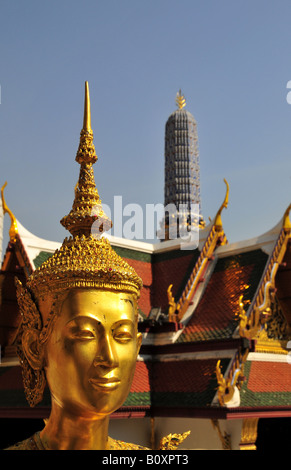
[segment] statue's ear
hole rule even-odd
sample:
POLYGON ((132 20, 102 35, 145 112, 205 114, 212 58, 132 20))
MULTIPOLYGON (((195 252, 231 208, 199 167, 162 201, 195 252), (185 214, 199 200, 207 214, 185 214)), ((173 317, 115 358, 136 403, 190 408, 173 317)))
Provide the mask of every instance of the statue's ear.
POLYGON ((23 350, 28 362, 32 369, 37 370, 42 370, 44 363, 44 354, 43 347, 40 343, 39 338, 40 331, 35 329, 27 329, 23 332, 22 339, 22 346, 23 350))

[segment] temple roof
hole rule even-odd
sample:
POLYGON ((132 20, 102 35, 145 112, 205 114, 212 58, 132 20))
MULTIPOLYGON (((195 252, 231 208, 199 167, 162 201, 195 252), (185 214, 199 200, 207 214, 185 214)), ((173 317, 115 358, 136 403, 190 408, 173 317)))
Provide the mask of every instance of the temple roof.
POLYGON ((285 362, 276 361, 272 362, 269 357, 268 360, 263 360, 259 361, 255 360, 250 360, 246 361, 244 370, 245 380, 241 390, 241 406, 246 407, 251 407, 262 406, 270 408, 280 406, 291 406, 291 368, 289 363, 285 362))
POLYGON ((228 338, 231 337, 237 327, 237 322, 235 318, 235 314, 238 309, 238 298, 243 294, 245 302, 250 303, 255 293, 268 260, 268 255, 260 249, 255 249, 250 251, 218 258, 210 278, 194 314, 183 330, 177 341, 180 342, 198 341, 228 338))
MULTIPOLYGON (((200 231, 199 246, 193 250, 182 250, 179 239, 152 244, 108 236, 112 247, 134 267, 144 284, 140 300, 141 320, 140 327, 144 337, 131 390, 125 404, 115 415, 137 416, 201 416, 202 410, 207 410, 205 416, 227 416, 256 410, 260 413, 280 407, 289 415, 291 366, 287 362, 289 331, 285 324, 284 334, 272 340, 264 338, 259 331, 273 331, 274 325, 269 328, 260 305, 267 311, 271 304, 268 286, 282 278, 288 285, 290 268, 290 232, 284 218, 270 231, 258 237, 233 244, 227 242, 222 226, 219 212, 213 222, 200 231), (226 399, 226 391, 230 383, 236 383, 240 393, 239 403, 226 399), (265 347, 267 352, 263 357, 257 360, 265 347), (239 374, 238 382, 235 375, 238 370, 239 374)), ((0 329, 6 338, 2 343, 2 362, 0 366, 0 416, 47 416, 50 404, 48 391, 39 407, 32 409, 26 404, 22 385, 21 370, 11 343, 20 320, 15 296, 13 292, 15 273, 24 280, 61 245, 35 237, 18 222, 18 233, 8 245, 1 270, 2 282, 2 293, 0 315, 0 329)), ((278 295, 284 298, 279 282, 276 286, 278 295)))

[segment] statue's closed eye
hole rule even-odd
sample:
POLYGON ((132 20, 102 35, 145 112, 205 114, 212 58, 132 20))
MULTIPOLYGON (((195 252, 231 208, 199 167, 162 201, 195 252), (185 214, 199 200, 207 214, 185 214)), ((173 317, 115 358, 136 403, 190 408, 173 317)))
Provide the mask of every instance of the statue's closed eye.
POLYGON ((113 332, 113 336, 115 340, 121 343, 126 343, 132 340, 132 334, 127 330, 120 330, 120 329, 118 330, 113 332))
POLYGON ((73 327, 71 331, 71 336, 76 339, 85 340, 95 339, 96 337, 95 332, 91 330, 87 329, 81 329, 77 327, 73 327))

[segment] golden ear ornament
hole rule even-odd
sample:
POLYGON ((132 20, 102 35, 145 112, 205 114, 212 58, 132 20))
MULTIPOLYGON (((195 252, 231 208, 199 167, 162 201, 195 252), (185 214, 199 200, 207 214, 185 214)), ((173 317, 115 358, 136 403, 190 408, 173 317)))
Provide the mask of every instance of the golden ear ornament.
POLYGON ((20 281, 16 278, 15 280, 17 301, 20 309, 21 317, 21 322, 17 334, 16 340, 17 352, 22 369, 23 380, 25 396, 30 406, 33 407, 37 404, 42 401, 44 391, 46 383, 45 373, 43 367, 35 369, 30 365, 23 348, 23 342, 24 334, 28 331, 34 331, 38 332, 37 339, 37 350, 41 349, 48 338, 52 328, 56 315, 54 308, 55 304, 53 304, 53 309, 45 325, 43 325, 41 314, 29 291, 24 287, 20 281))
POLYGON ((34 329, 40 332, 42 328, 42 322, 40 313, 30 294, 23 286, 21 282, 17 279, 15 280, 16 286, 16 293, 21 315, 21 321, 17 337, 17 351, 22 369, 23 380, 25 396, 30 406, 33 407, 42 400, 44 390, 46 381, 44 371, 43 369, 36 370, 31 367, 25 354, 23 348, 22 339, 23 341, 24 332, 34 329))

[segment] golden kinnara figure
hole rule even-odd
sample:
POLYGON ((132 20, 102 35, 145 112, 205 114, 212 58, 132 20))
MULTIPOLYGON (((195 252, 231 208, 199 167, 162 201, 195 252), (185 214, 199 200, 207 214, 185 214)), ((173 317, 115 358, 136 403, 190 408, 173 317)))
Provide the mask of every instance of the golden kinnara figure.
MULTIPOLYGON (((8 450, 98 450, 146 449, 138 445, 112 439, 108 435, 109 416, 123 404, 130 390, 142 337, 137 328, 138 311, 137 307, 142 281, 131 266, 118 256, 102 233, 111 227, 111 222, 104 213, 94 179, 93 165, 97 160, 93 143, 88 82, 85 82, 85 95, 84 118, 76 160, 80 165, 79 179, 75 189, 75 196, 71 212, 60 221, 71 234, 49 260, 43 263, 29 278, 25 287, 16 279, 17 296, 22 318, 17 340, 18 352, 22 369, 25 393, 30 406, 34 406, 42 400, 44 389, 47 383, 51 396, 51 413, 43 429, 27 439, 12 446, 8 450)), ((171 435, 164 439, 161 449, 174 449, 187 437, 187 433, 180 435, 171 435)))

